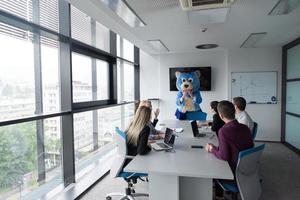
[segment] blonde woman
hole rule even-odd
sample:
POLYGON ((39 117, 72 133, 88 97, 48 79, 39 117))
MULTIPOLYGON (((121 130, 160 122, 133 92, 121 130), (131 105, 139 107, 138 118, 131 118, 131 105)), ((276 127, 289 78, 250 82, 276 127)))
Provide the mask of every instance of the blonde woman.
POLYGON ((132 121, 128 127, 125 131, 125 132, 127 136, 127 145, 128 155, 136 156, 138 154, 143 155, 148 153, 151 149, 151 148, 148 144, 148 140, 150 132, 150 128, 149 125, 151 117, 151 110, 150 108, 145 106, 141 106, 140 108, 139 106, 139 110, 135 115, 132 121))
MULTIPOLYGON (((160 112, 161 111, 157 108, 153 113, 154 115, 154 119, 152 123, 151 120, 149 124, 148 124, 150 129, 149 140, 149 142, 154 142, 154 140, 163 139, 165 134, 164 133, 160 131, 155 129, 155 127, 158 121, 158 116, 160 112)), ((137 109, 136 108, 136 113, 137 115, 140 111, 139 108, 143 106, 148 107, 152 110, 152 105, 150 100, 143 100, 139 102, 139 105, 137 109)))

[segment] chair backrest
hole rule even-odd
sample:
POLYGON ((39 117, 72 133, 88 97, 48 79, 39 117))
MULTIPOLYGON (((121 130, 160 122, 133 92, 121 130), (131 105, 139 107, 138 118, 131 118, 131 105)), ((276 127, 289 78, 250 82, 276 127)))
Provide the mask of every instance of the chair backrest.
POLYGON ((258 126, 258 125, 255 121, 254 124, 252 132, 252 137, 254 141, 255 139, 257 134, 258 126))
POLYGON ((126 159, 127 151, 127 139, 126 134, 117 127, 115 129, 115 139, 117 147, 117 152, 112 164, 110 171, 110 175, 113 177, 117 177, 122 170, 123 170, 123 166, 126 159))
POLYGON ((206 120, 207 115, 208 114, 201 111, 196 111, 194 112, 187 112, 187 115, 186 116, 187 120, 206 120))
POLYGON ((257 200, 260 198, 261 192, 261 185, 259 175, 260 158, 264 148, 265 148, 265 144, 261 145, 253 148, 242 151, 239 153, 238 162, 236 170, 236 179, 242 200, 257 200))

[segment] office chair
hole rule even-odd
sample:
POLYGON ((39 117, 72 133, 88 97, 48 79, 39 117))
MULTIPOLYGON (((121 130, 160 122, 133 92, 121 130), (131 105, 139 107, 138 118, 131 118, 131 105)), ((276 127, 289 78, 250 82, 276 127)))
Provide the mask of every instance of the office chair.
POLYGON ((240 152, 238 158, 238 162, 236 170, 236 183, 229 183, 225 181, 219 180, 217 182, 223 189, 226 192, 231 192, 233 199, 237 199, 239 193, 242 200, 259 200, 261 193, 261 185, 259 175, 260 158, 263 151, 265 147, 265 144, 249 149, 240 152))
POLYGON ((116 127, 115 131, 116 131, 115 137, 117 146, 117 154, 115 157, 110 170, 110 173, 113 178, 120 177, 124 179, 127 183, 127 188, 125 189, 125 193, 111 193, 106 195, 106 200, 111 200, 113 196, 120 197, 120 200, 132 200, 136 199, 133 197, 142 197, 142 196, 146 197, 150 196, 147 194, 139 193, 135 193, 134 186, 137 182, 137 179, 140 179, 141 177, 145 177, 149 176, 147 174, 139 173, 124 172, 123 170, 125 161, 128 159, 132 159, 135 157, 127 155, 127 139, 126 134, 116 127))
POLYGON ((257 133, 258 129, 258 125, 255 121, 254 124, 252 132, 252 136, 253 140, 255 140, 257 133))

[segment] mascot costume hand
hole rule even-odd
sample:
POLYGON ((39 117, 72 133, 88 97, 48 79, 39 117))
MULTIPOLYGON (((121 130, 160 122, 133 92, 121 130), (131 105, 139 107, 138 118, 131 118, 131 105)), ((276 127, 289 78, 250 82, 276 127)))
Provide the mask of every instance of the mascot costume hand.
POLYGON ((189 73, 182 73, 176 70, 175 74, 177 79, 176 82, 176 86, 178 90, 176 101, 177 109, 175 114, 177 118, 177 119, 186 120, 184 119, 192 120, 194 120, 190 118, 195 118, 196 115, 198 120, 205 120, 206 118, 206 113, 202 112, 199 105, 202 101, 202 99, 200 93, 200 82, 199 78, 200 76, 200 72, 198 71, 193 72, 189 73))

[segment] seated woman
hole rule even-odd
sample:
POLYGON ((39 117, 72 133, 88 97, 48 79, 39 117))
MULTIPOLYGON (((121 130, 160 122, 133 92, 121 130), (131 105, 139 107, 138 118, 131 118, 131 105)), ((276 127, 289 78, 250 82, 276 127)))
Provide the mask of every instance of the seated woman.
POLYGON ((125 133, 127 136, 127 147, 128 155, 135 156, 138 154, 143 155, 147 154, 151 149, 151 148, 148 144, 148 140, 150 133, 150 129, 149 124, 151 117, 151 110, 150 108, 145 106, 141 106, 140 108, 139 106, 139 110, 135 115, 132 121, 128 127, 125 131, 125 133))
MULTIPOLYGON (((154 140, 163 139, 164 137, 164 133, 160 131, 155 129, 155 127, 158 121, 158 116, 160 112, 161 111, 157 108, 153 113, 154 115, 154 121, 149 123, 150 132, 149 139, 150 141, 148 142, 153 142, 154 140)), ((139 105, 137 109, 136 110, 136 114, 141 111, 138 109, 143 106, 148 107, 152 110, 152 105, 150 100, 144 100, 140 102, 139 101, 139 105)))
POLYGON ((211 111, 213 114, 213 118, 212 122, 211 122, 204 124, 198 123, 198 126, 207 125, 211 126, 211 130, 216 132, 217 136, 218 134, 219 129, 223 127, 224 123, 225 124, 223 120, 221 120, 221 119, 218 112, 217 107, 219 102, 217 101, 213 101, 210 103, 211 111))

